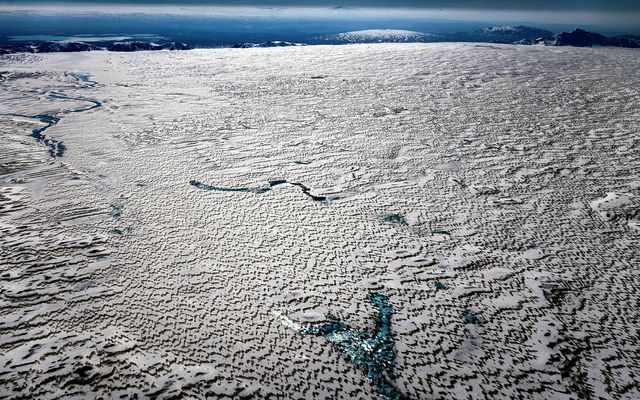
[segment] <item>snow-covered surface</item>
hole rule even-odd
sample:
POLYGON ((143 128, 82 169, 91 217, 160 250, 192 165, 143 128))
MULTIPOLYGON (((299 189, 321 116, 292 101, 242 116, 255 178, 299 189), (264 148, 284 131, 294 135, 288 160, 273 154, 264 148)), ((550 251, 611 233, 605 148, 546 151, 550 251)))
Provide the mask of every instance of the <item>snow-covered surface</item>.
POLYGON ((379 395, 363 373, 320 337, 299 335, 295 331, 333 316, 361 331, 372 325, 368 293, 384 293, 394 309, 391 322, 396 350, 394 386, 410 398, 639 399, 638 278, 640 231, 634 228, 640 191, 638 148, 640 59, 636 50, 560 48, 462 44, 379 44, 234 50, 228 49, 164 52, 15 55, 0 58, 0 339, 0 397, 69 398, 170 397, 181 393, 186 398, 375 398, 379 395), (44 114, 60 118, 43 135, 67 146, 63 157, 51 158, 47 146, 28 135, 43 126, 44 114), (220 190, 202 190, 193 179, 220 190))

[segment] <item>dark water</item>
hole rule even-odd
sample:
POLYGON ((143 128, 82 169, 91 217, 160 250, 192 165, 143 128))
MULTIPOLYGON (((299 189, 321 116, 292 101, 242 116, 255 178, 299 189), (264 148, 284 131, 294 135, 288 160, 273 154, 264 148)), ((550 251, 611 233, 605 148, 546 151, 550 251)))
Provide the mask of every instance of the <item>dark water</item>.
POLYGON ((224 187, 209 185, 196 180, 191 180, 190 184, 200 189, 211 191, 234 192, 251 193, 255 193, 259 194, 264 193, 270 190, 270 188, 260 188, 256 189, 241 187, 236 188, 230 187, 224 187))

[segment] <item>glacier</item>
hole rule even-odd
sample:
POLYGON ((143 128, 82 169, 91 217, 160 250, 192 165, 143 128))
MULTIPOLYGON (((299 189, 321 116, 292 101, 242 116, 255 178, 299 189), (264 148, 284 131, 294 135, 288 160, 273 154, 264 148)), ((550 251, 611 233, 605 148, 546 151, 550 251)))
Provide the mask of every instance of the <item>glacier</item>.
POLYGON ((555 47, 465 43, 389 43, 166 51, 13 54, 0 56, 0 349, 0 398, 410 398, 639 399, 638 332, 640 165, 637 155, 640 142, 640 54, 636 49, 555 47), (64 145, 64 152, 51 154, 44 139, 64 145))

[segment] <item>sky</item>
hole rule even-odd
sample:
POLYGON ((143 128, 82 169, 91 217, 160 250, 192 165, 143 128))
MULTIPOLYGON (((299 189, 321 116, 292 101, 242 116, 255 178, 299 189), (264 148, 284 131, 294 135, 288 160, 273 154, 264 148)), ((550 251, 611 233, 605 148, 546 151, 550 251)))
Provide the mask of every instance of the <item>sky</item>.
POLYGON ((489 10, 566 10, 620 12, 631 11, 640 12, 640 0, 533 0, 529 1, 507 0, 458 0, 454 1, 440 0, 312 0, 268 0, 264 1, 248 0, 137 0, 130 1, 122 0, 74 0, 63 2, 56 0, 0 0, 0 4, 20 6, 31 4, 73 4, 77 5, 100 4, 176 5, 237 6, 252 6, 267 7, 271 6, 306 7, 349 7, 420 8, 443 8, 489 10))

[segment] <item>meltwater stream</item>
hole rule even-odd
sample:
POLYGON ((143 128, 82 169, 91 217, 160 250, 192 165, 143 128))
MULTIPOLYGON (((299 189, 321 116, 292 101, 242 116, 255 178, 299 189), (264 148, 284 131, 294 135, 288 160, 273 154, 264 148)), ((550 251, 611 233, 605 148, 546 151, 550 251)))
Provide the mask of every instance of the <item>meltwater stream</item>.
POLYGON ((197 180, 190 180, 191 185, 203 190, 213 191, 234 192, 239 192, 261 194, 268 192, 275 186, 287 184, 301 188, 303 194, 315 201, 322 202, 329 200, 335 200, 339 197, 334 197, 328 200, 327 196, 315 195, 311 193, 311 188, 310 188, 303 184, 298 182, 291 182, 284 179, 279 179, 277 180, 272 180, 268 182, 268 187, 253 188, 243 187, 224 187, 209 185, 197 180))
MULTIPOLYGON (((70 100, 86 102, 92 105, 55 114, 22 115, 18 114, 12 114, 12 116, 37 119, 46 125, 33 129, 30 136, 34 138, 39 142, 47 146, 49 150, 49 154, 53 157, 62 157, 67 148, 63 141, 58 140, 47 137, 44 133, 45 131, 58 123, 61 119, 60 114, 69 113, 76 113, 88 111, 102 106, 101 102, 97 100, 78 97, 73 97, 58 93, 48 93, 46 98, 58 100, 70 100)), ((83 74, 69 73, 68 75, 72 76, 81 81, 86 83, 91 87, 95 86, 96 82, 90 79, 88 74, 83 74)))

